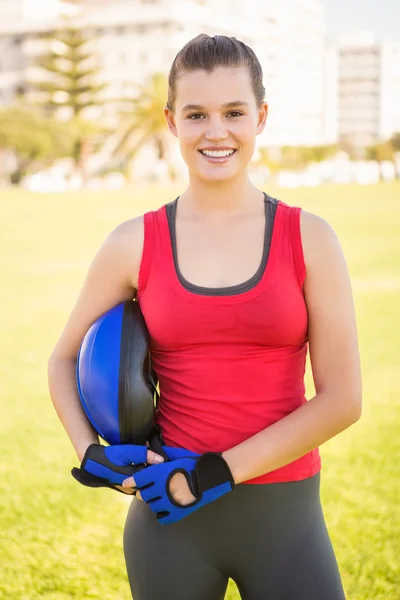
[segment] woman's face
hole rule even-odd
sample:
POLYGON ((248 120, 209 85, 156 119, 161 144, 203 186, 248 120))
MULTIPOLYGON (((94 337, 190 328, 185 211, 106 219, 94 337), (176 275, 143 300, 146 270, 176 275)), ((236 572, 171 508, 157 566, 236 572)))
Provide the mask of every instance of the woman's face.
POLYGON ((164 112, 170 131, 178 138, 181 154, 189 169, 190 175, 209 181, 224 181, 237 178, 247 166, 254 152, 256 135, 262 132, 265 126, 268 110, 267 104, 263 103, 261 107, 257 107, 248 69, 244 67, 230 68, 219 67, 210 73, 200 70, 183 74, 178 79, 174 113, 165 108, 164 112))

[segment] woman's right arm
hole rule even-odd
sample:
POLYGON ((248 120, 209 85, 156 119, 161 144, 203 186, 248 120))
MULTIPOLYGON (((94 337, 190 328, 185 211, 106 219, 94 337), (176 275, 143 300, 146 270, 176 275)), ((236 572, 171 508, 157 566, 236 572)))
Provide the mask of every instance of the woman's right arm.
POLYGON ((100 443, 97 434, 89 422, 81 405, 76 383, 76 361, 80 345, 89 328, 100 316, 119 303, 133 299, 136 295, 138 275, 143 245, 143 216, 122 223, 110 233, 98 250, 88 270, 84 283, 70 315, 48 361, 48 381, 50 396, 57 414, 73 445, 79 460, 81 461, 88 446, 92 443, 100 443))

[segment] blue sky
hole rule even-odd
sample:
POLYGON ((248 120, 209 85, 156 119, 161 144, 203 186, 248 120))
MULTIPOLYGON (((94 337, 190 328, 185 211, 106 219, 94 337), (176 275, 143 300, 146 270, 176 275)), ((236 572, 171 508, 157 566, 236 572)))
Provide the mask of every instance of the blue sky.
POLYGON ((333 38, 343 33, 357 29, 367 29, 373 32, 380 38, 387 37, 400 42, 400 0, 325 0, 326 6, 326 20, 329 37, 333 38))

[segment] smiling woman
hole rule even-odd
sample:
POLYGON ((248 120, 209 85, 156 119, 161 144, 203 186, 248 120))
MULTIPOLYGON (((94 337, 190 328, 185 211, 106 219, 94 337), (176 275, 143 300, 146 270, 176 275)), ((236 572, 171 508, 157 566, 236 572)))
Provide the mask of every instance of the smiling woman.
POLYGON ((182 155, 189 168, 191 176, 207 181, 225 180, 243 173, 253 155, 255 147, 255 136, 262 132, 265 126, 268 110, 262 78, 262 69, 253 51, 240 41, 222 36, 211 38, 204 35, 197 38, 197 45, 201 43, 204 49, 201 57, 195 44, 188 44, 177 56, 171 68, 169 79, 169 91, 165 114, 170 130, 178 139, 182 155), (211 169, 208 165, 223 165, 223 168, 211 169), (219 53, 216 57, 215 50, 217 45, 219 53))
POLYGON ((135 491, 126 520, 123 543, 129 582, 134 600, 223 600, 229 578, 234 578, 243 600, 341 600, 345 598, 338 567, 320 502, 320 445, 359 420, 361 408, 361 383, 355 315, 347 267, 337 237, 326 221, 295 206, 290 206, 254 186, 247 172, 258 134, 265 129, 268 112, 260 64, 252 49, 234 37, 200 35, 187 43, 174 60, 170 71, 168 98, 164 111, 169 130, 177 139, 190 176, 188 186, 177 199, 118 226, 105 241, 92 264, 81 293, 49 362, 49 378, 53 401, 80 459, 96 440, 80 406, 72 375, 82 337, 96 319, 118 303, 134 299, 139 303, 149 334, 152 364, 161 388, 156 423, 165 442, 162 462, 144 446, 126 447, 122 444, 108 454, 126 462, 131 455, 146 457, 140 472, 124 480, 120 491, 135 491), (309 348, 316 394, 307 402, 304 383, 305 362, 309 348))

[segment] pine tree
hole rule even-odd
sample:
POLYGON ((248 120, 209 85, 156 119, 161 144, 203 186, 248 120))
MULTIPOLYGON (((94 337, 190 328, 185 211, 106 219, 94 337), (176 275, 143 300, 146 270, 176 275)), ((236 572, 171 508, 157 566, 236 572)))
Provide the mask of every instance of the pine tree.
POLYGON ((99 124, 85 120, 85 112, 88 107, 104 104, 100 94, 107 84, 98 82, 98 75, 100 68, 90 47, 91 39, 80 24, 81 8, 77 1, 78 9, 74 16, 64 16, 62 26, 47 37, 48 49, 38 60, 37 64, 47 73, 47 77, 39 82, 33 83, 33 87, 37 92, 34 103, 43 106, 48 116, 57 115, 63 109, 63 120, 67 119, 71 133, 74 137, 74 144, 70 155, 73 159, 77 171, 85 182, 88 175, 88 162, 93 140, 100 131, 99 124))
POLYGON ((38 98, 38 103, 42 104, 50 113, 55 112, 62 107, 70 107, 72 117, 77 117, 88 107, 101 104, 100 93, 107 84, 97 82, 97 76, 100 70, 95 60, 94 54, 87 48, 90 39, 82 28, 71 18, 65 18, 65 26, 55 31, 48 37, 49 51, 38 59, 38 66, 45 70, 49 76, 46 80, 34 84, 34 88, 41 92, 41 99, 38 98))

